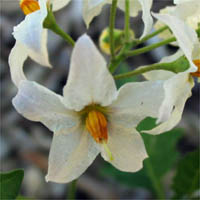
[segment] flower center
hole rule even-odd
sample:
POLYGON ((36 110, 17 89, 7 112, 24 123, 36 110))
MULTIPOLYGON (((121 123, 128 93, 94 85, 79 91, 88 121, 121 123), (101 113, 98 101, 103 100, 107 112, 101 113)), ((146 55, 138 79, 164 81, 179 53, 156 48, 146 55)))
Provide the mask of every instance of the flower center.
POLYGON ((196 77, 200 77, 200 59, 196 60, 193 60, 193 62, 197 67, 198 68, 196 72, 191 73, 192 76, 196 77))
POLYGON ((102 143, 106 142, 108 138, 107 123, 106 117, 100 111, 94 110, 90 110, 86 118, 86 127, 88 131, 89 131, 91 135, 97 143, 102 143))
POLYGON ((35 12, 35 11, 40 9, 40 8, 39 4, 37 0, 21 0, 20 2, 20 6, 25 15, 27 15, 33 12, 35 12))

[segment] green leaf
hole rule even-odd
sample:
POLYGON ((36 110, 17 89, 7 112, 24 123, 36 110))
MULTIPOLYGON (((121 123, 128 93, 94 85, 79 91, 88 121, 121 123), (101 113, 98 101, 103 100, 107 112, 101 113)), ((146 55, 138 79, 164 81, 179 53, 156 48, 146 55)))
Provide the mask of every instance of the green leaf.
POLYGON ((157 178, 161 178, 170 170, 177 159, 178 155, 178 153, 176 150, 176 144, 182 135, 183 131, 182 129, 175 129, 173 130, 160 135, 154 136, 146 134, 143 134, 143 137, 147 152, 149 156, 149 158, 148 159, 144 161, 144 163, 148 161, 150 163, 157 178))
MULTIPOLYGON (((149 189, 155 192, 156 183, 158 185, 161 178, 173 167, 178 156, 178 151, 177 153, 176 146, 177 142, 183 134, 183 129, 174 129, 174 130, 155 136, 142 133, 141 134, 144 140, 147 152, 149 156, 144 162, 144 167, 140 171, 133 173, 127 173, 119 171, 110 165, 106 164, 105 168, 101 169, 101 174, 106 177, 110 176, 111 178, 116 180, 120 183, 124 184, 131 187, 141 187, 149 189)), ((157 125, 155 123, 156 119, 151 118, 147 118, 138 125, 137 129, 140 133, 143 130, 148 130, 153 128, 157 125)))
POLYGON ((19 195, 20 196, 17 196, 16 200, 30 200, 30 198, 19 195))
POLYGON ((115 168, 110 164, 105 162, 104 167, 100 169, 100 175, 104 177, 110 177, 110 178, 115 180, 119 183, 128 187, 140 187, 150 189, 152 190, 152 185, 150 180, 146 175, 145 170, 143 169, 135 173, 131 173, 125 172, 120 171, 115 168))
POLYGON ((195 151, 187 154, 178 164, 177 171, 175 176, 173 180, 172 189, 174 190, 175 194, 174 198, 177 199, 179 199, 184 196, 187 195, 189 198, 190 199, 192 195, 196 190, 200 189, 199 180, 200 176, 199 165, 199 151, 195 151))
POLYGON ((0 173, 0 189, 1 187, 0 194, 0 199, 16 199, 17 196, 19 192, 24 175, 24 171, 22 169, 18 169, 5 173, 0 173))

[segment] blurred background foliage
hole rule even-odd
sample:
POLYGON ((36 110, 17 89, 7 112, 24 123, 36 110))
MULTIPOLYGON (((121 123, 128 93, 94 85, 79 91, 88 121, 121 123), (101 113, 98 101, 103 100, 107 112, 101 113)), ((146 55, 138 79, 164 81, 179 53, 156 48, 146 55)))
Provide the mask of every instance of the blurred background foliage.
MULTIPOLYGON (((192 97, 187 101, 182 120, 175 129, 161 135, 154 136, 143 133, 143 130, 147 130, 155 126, 155 119, 148 118, 141 122, 137 128, 140 132, 144 140, 149 157, 144 162, 144 168, 136 173, 127 173, 119 171, 106 162, 99 156, 86 172, 79 178, 77 196, 78 199, 143 199, 157 198, 155 194, 159 189, 163 190, 168 197, 192 199, 194 197, 198 198, 199 182, 199 115, 200 111, 199 102, 199 91, 200 87, 198 83, 194 88, 192 97), (163 183, 163 188, 158 188, 157 181, 163 183)), ((12 36, 12 31, 13 27, 23 20, 24 16, 15 0, 1 0, 0 26, 1 36, 1 55, 0 59, 1 93, 1 114, 0 157, 1 161, 0 170, 4 172, 18 168, 24 168, 24 177, 21 189, 20 194, 27 197, 37 199, 65 199, 68 187, 66 184, 46 183, 44 179, 47 169, 48 154, 52 137, 52 133, 39 123, 30 122, 17 113, 13 107, 11 102, 17 91, 10 78, 8 62, 8 55, 15 42, 12 36)), ((28 79, 36 81, 61 95, 62 89, 66 82, 69 68, 69 64, 71 52, 71 47, 55 34, 49 31, 48 47, 50 55, 50 60, 53 66, 52 70, 40 66, 29 59, 26 62, 24 68, 28 79)), ((101 15, 94 19, 89 29, 87 31, 82 19, 81 14, 80 0, 73 0, 70 5, 56 13, 56 18, 59 25, 76 40, 83 33, 87 32, 98 45, 98 39, 102 30, 108 26, 109 12, 109 6, 105 6, 101 15)), ((116 73, 126 72, 139 66, 157 62, 164 56, 169 55, 176 51, 176 48, 171 46, 165 46, 148 53, 131 58, 121 65, 116 73)), ((143 28, 141 13, 136 17, 131 19, 131 27, 134 31, 137 37, 141 35, 143 28)), ((172 0, 154 0, 154 4, 152 10, 156 12, 167 5, 172 5, 172 0)), ((144 80, 141 76, 120 80, 116 82, 118 88, 127 82, 138 81, 144 80)), ((123 28, 124 14, 118 9, 116 27, 123 28)), ((147 45, 160 40, 156 37, 146 42, 147 45)))

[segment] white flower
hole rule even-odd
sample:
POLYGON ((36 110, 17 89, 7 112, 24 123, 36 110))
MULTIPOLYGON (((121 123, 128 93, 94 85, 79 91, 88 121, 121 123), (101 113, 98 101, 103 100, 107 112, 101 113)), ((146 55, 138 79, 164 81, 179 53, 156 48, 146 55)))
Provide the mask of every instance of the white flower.
MULTIPOLYGON (((142 10, 142 17, 144 24, 144 31, 141 37, 142 38, 143 37, 150 32, 151 28, 152 28, 153 20, 151 16, 150 11, 152 4, 152 0, 130 0, 130 16, 134 17, 138 15, 138 12, 142 10)), ((87 26, 88 27, 90 23, 95 16, 99 15, 102 9, 105 4, 111 4, 112 2, 112 0, 84 0, 83 3, 83 17, 85 22, 87 26)), ((118 7, 124 11, 125 9, 125 0, 118 0, 118 7)))
MULTIPOLYGON (((170 6, 160 10, 160 14, 168 14, 173 15, 186 22, 186 24, 195 30, 197 30, 198 26, 198 23, 200 23, 200 1, 194 0, 191 0, 187 1, 181 1, 178 5, 174 6, 170 6)), ((168 39, 168 38, 173 36, 170 30, 166 30, 157 36, 163 39, 168 39)), ((162 21, 157 21, 154 26, 156 30, 164 26, 163 25, 162 21)))
POLYGON ((174 4, 178 4, 187 2, 191 2, 195 0, 174 0, 174 4))
POLYGON ((24 20, 18 25, 14 27, 13 35, 16 40, 16 43, 12 50, 9 56, 9 63, 11 71, 11 76, 14 83, 18 86, 20 80, 25 78, 23 71, 23 64, 28 57, 29 57, 41 65, 50 67, 51 66, 49 62, 47 48, 47 29, 43 29, 43 22, 47 15, 47 3, 52 3, 53 9, 55 11, 66 5, 71 0, 39 0, 39 3, 35 0, 21 0, 20 3, 22 10, 27 14, 24 20), (29 9, 33 7, 33 10, 29 9))
POLYGON ((181 119, 182 114, 186 100, 191 96, 191 91, 194 85, 194 81, 192 76, 200 77, 200 43, 194 30, 190 27, 183 21, 176 17, 172 15, 164 14, 153 14, 156 18, 165 24, 170 28, 177 40, 180 50, 174 55, 164 58, 163 58, 161 62, 170 62, 178 58, 184 54, 190 63, 190 68, 184 72, 176 74, 175 73, 159 70, 146 73, 145 76, 148 80, 165 80, 164 86, 165 94, 165 99, 162 104, 160 108, 158 122, 163 122, 159 126, 152 130, 147 133, 158 134, 169 130, 179 123, 181 119))
POLYGON ((54 133, 52 145, 50 151, 48 173, 46 179, 48 181, 61 182, 59 183, 69 182, 81 175, 93 161, 100 152, 102 157, 120 170, 130 172, 134 172, 142 168, 142 162, 147 156, 143 141, 139 133, 135 129, 139 122, 148 116, 154 117, 158 116, 159 107, 164 97, 162 81, 150 81, 130 83, 126 84, 117 91, 114 80, 107 69, 105 61, 91 40, 87 35, 83 35, 77 42, 73 50, 68 80, 63 92, 63 97, 52 92, 46 88, 34 82, 21 80, 18 93, 13 100, 13 104, 18 112, 30 120, 35 121, 39 121, 46 125, 54 133))

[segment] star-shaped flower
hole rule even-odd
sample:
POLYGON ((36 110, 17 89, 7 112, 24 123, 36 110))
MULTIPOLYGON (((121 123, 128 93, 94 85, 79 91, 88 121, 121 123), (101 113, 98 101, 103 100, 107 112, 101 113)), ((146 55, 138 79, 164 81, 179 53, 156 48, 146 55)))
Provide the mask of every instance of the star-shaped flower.
POLYGON ((154 14, 155 17, 163 23, 167 25, 173 33, 177 40, 178 45, 180 48, 177 53, 171 56, 163 58, 161 62, 171 62, 177 59, 181 56, 185 55, 188 60, 190 64, 190 68, 185 71, 181 73, 176 74, 172 72, 170 72, 159 70, 146 73, 145 76, 148 80, 164 80, 165 99, 162 104, 160 108, 160 112, 158 122, 163 122, 159 126, 152 130, 147 133, 158 134, 171 129, 178 124, 181 119, 185 103, 191 95, 191 91, 194 85, 193 77, 200 77, 200 44, 199 40, 195 31, 183 21, 175 16, 167 14, 154 14))
POLYGON ((43 29, 43 22, 47 15, 47 4, 52 4, 54 12, 59 9, 68 4, 70 0, 38 0, 40 1, 34 0, 21 0, 20 5, 23 11, 26 15, 25 19, 21 23, 14 27, 13 35, 16 40, 15 46, 13 48, 9 56, 9 63, 11 71, 11 75, 13 82, 17 85, 19 84, 19 80, 25 79, 23 71, 23 65, 28 56, 29 57, 41 65, 50 67, 51 66, 49 62, 47 48, 47 29, 43 29))
POLYGON ((88 167, 100 152, 102 157, 120 170, 130 172, 135 172, 142 168, 142 162, 147 156, 144 144, 140 134, 136 131, 136 127, 140 121, 148 116, 157 117, 159 109, 164 97, 162 81, 150 81, 130 83, 126 84, 117 91, 114 80, 107 68, 105 61, 91 40, 87 35, 83 35, 77 42, 73 50, 68 80, 66 85, 63 90, 63 96, 58 95, 44 87, 34 82, 28 81, 20 81, 18 94, 13 100, 13 104, 17 111, 30 120, 41 122, 54 132, 53 140, 50 151, 48 173, 46 177, 46 181, 61 182, 59 183, 69 182, 81 175, 88 167))
MULTIPOLYGON (((149 33, 152 27, 153 21, 150 11, 152 4, 152 0, 130 0, 130 16, 133 17, 137 16, 139 11, 143 10, 142 11, 142 17, 144 24, 144 31, 141 37, 141 38, 145 36, 145 35, 149 33)), ((84 0, 83 3, 83 17, 85 22, 87 26, 88 27, 90 23, 95 16, 99 15, 102 9, 105 4, 111 4, 112 2, 112 0, 84 0)), ((125 11, 125 0, 118 0, 118 6, 121 10, 125 11)))
MULTIPOLYGON (((160 14, 169 14, 177 17, 180 19, 185 21, 187 25, 194 29, 195 30, 197 30, 198 26, 198 23, 200 23, 200 1, 192 0, 188 0, 190 1, 181 1, 176 3, 179 3, 175 6, 171 6, 165 7, 166 8, 160 10, 160 14)), ((168 38, 173 36, 173 34, 169 31, 171 30, 165 30, 165 31, 159 34, 158 36, 163 39, 168 39, 168 38)), ((155 29, 159 29, 160 28, 164 25, 161 20, 160 22, 159 20, 154 24, 155 29)))

